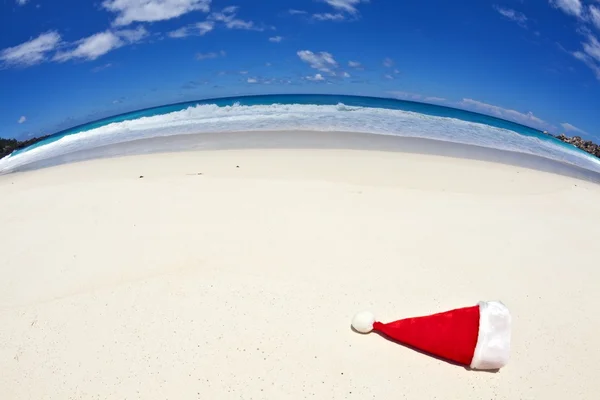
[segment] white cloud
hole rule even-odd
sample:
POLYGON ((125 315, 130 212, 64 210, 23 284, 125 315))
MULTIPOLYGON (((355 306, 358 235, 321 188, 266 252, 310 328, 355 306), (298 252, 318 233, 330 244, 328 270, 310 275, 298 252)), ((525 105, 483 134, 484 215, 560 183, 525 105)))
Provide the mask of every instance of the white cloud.
POLYGON ((268 62, 266 62, 265 65, 267 67, 271 67, 272 65, 272 63, 268 62))
POLYGON ((21 116, 18 120, 17 122, 20 124, 22 124, 26 122, 27 118, 25 116, 21 116))
POLYGON ((354 61, 349 61, 348 64, 349 67, 354 68, 358 68, 356 69, 362 68, 362 66, 360 62, 354 61))
POLYGON ((202 36, 209 32, 213 30, 215 23, 212 21, 204 21, 198 23, 186 26, 170 32, 168 34, 169 37, 174 38, 181 38, 189 36, 196 36, 194 35, 202 36))
MULTIPOLYGON (((16 0, 16 3, 21 6, 25 5, 29 0, 16 0)), ((23 116, 22 118, 24 118, 23 116)))
POLYGON ((307 14, 307 12, 302 10, 290 9, 289 8, 288 13, 291 15, 302 15, 307 14))
POLYGON ((268 40, 271 42, 278 43, 282 41, 283 39, 284 38, 280 36, 276 36, 274 37, 270 37, 268 40))
POLYGON ((596 28, 600 29, 600 8, 597 7, 593 5, 589 7, 590 18, 592 22, 596 27, 596 28))
POLYGON ((36 64, 47 60, 49 52, 62 48, 62 50, 56 52, 52 58, 52 61, 63 62, 73 59, 94 60, 103 55, 115 49, 138 42, 149 34, 143 26, 136 29, 128 29, 113 31, 109 30, 95 34, 72 43, 63 43, 59 34, 55 32, 48 32, 41 35, 37 38, 12 48, 5 49, 0 52, 0 59, 5 65, 28 66, 36 64))
POLYGON ((183 38, 191 35, 192 33, 189 27, 182 27, 175 30, 168 32, 167 35, 172 38, 183 38))
POLYGON ((425 101, 434 102, 444 102, 447 100, 444 98, 433 96, 429 96, 431 97, 425 97, 424 99, 425 101))
POLYGON ((383 62, 383 65, 388 68, 394 66, 394 61, 390 58, 385 58, 383 62))
POLYGON ((239 73, 242 75, 247 75, 248 73, 248 71, 240 71, 239 73))
POLYGON ((339 13, 331 14, 333 13, 317 13, 319 14, 314 14, 313 13, 312 18, 318 21, 341 21, 345 19, 345 17, 343 14, 339 13))
POLYGON ((359 3, 363 2, 368 2, 368 0, 322 0, 336 9, 353 14, 357 13, 356 7, 359 3))
POLYGON ((221 12, 214 12, 209 15, 209 20, 218 22, 222 22, 228 29, 237 29, 250 30, 263 31, 265 28, 257 27, 253 21, 245 21, 237 18, 236 12, 240 8, 236 6, 230 6, 221 10, 221 12))
POLYGON ((314 53, 308 50, 302 50, 297 52, 297 54, 301 60, 310 65, 310 67, 318 70, 324 72, 332 73, 332 68, 337 68, 337 63, 331 54, 327 52, 314 53))
POLYGON ((117 35, 122 38, 128 43, 135 43, 145 38, 148 34, 147 30, 142 26, 140 26, 136 29, 131 29, 116 31, 117 35))
POLYGON ((61 42, 61 37, 55 30, 41 34, 36 38, 16 46, 4 49, 0 51, 0 60, 4 65, 11 66, 22 66, 20 67, 31 66, 40 63, 46 60, 47 54, 51 51, 55 50, 61 42))
POLYGON ((134 30, 108 31, 97 33, 86 38, 80 40, 72 44, 74 47, 68 50, 59 52, 54 55, 53 60, 59 62, 63 62, 74 59, 94 60, 103 55, 111 51, 129 44, 137 43, 149 34, 145 28, 141 26, 134 30))
POLYGON ((222 50, 219 52, 199 53, 196 54, 196 59, 202 61, 202 60, 213 59, 226 56, 226 52, 222 50))
POLYGON ((206 21, 195 24, 195 26, 199 31, 199 33, 201 36, 213 30, 214 28, 214 23, 211 21, 206 21))
POLYGON ((600 64, 598 64, 588 55, 582 52, 578 51, 572 53, 573 56, 577 59, 585 63, 594 73, 597 79, 600 80, 600 64))
POLYGON ((583 5, 581 0, 549 0, 549 3, 554 7, 560 9, 567 14, 578 17, 582 17, 583 13, 583 5))
POLYGON ((110 31, 104 31, 80 40, 75 48, 69 51, 63 51, 56 54, 52 60, 63 62, 75 58, 81 58, 89 60, 93 60, 111 51, 124 45, 124 41, 114 33, 110 31))
POLYGON ((589 35, 588 37, 588 41, 584 43, 583 44, 583 48, 586 54, 587 54, 594 59, 599 62, 600 62, 600 43, 593 35, 589 35))
POLYGON ((394 80, 394 77, 393 76, 389 74, 385 74, 384 77, 385 78, 389 80, 394 80))
POLYGON ((320 74, 318 73, 313 76, 307 76, 306 79, 310 81, 323 81, 326 79, 320 74))
POLYGON ((112 63, 106 63, 108 64, 101 65, 96 67, 92 69, 92 72, 96 73, 109 68, 112 67, 112 63))
POLYGON ((231 21, 226 23, 226 27, 230 29, 234 29, 253 30, 262 30, 264 29, 255 27, 254 22, 250 21, 244 21, 239 19, 235 19, 231 21))
POLYGON ((102 7, 109 11, 118 14, 113 24, 119 26, 124 26, 136 22, 152 22, 172 19, 193 11, 209 12, 211 0, 103 0, 102 7))
MULTIPOLYGON (((581 21, 576 32, 588 39, 582 43, 582 49, 569 53, 575 58, 583 62, 586 66, 590 68, 598 80, 600 80, 600 42, 593 34, 587 24, 593 24, 596 28, 600 29, 600 6, 590 5, 586 9, 581 0, 549 0, 550 4, 556 8, 560 9, 567 14, 577 17, 581 21)), ((596 3, 600 3, 600 0, 595 0, 596 3)), ((566 50, 559 45, 564 50, 566 50)))
POLYGON ((432 96, 424 96, 420 94, 413 93, 401 91, 390 91, 386 93, 390 93, 393 97, 400 99, 417 101, 421 101, 432 102, 437 103, 446 102, 446 99, 444 98, 432 96))
POLYGON ((461 106, 476 111, 482 112, 489 115, 519 123, 524 125, 536 127, 540 128, 541 127, 545 128, 549 126, 549 124, 537 117, 531 112, 523 113, 515 110, 507 109, 497 106, 470 99, 463 99, 460 103, 461 106))
POLYGON ((421 95, 403 91, 390 91, 386 93, 390 93, 393 97, 400 99, 420 100, 423 96, 421 95))
POLYGON ((239 6, 229 6, 222 9, 222 12, 226 14, 235 13, 239 8, 239 6))
POLYGON ((247 79, 246 82, 250 84, 258 84, 269 85, 275 83, 285 84, 290 82, 289 80, 273 78, 256 77, 252 77, 247 79))
POLYGON ((587 132, 581 129, 576 127, 573 125, 565 122, 560 124, 566 132, 578 132, 580 133, 587 134, 587 132))
POLYGON ((512 9, 504 8, 497 5, 493 5, 494 9, 503 16, 515 22, 521 26, 526 28, 527 18, 523 13, 516 11, 512 9))
POLYGON ((267 78, 263 77, 251 77, 246 79, 246 82, 250 84, 259 84, 263 85, 280 84, 288 84, 292 82, 288 79, 267 78))
POLYGON ((345 78, 350 78, 351 76, 348 72, 344 72, 342 76, 345 78))
POLYGON ((581 61, 593 71, 597 79, 600 80, 600 42, 597 38, 587 31, 587 41, 582 43, 583 51, 576 51, 571 53, 575 58, 581 61))

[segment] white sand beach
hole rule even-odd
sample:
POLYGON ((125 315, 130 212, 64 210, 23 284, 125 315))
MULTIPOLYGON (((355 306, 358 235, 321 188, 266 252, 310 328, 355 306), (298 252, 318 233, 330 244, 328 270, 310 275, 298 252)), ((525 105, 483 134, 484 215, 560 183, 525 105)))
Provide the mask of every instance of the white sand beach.
POLYGON ((597 372, 600 291, 597 244, 600 236, 600 184, 522 167, 473 159, 373 150, 252 148, 141 155, 86 161, 0 176, 0 391, 2 399, 398 399, 597 399, 600 388, 597 372), (370 308, 383 322, 476 304, 480 300, 503 300, 513 314, 513 343, 510 364, 497 373, 471 371, 419 353, 372 334, 367 336, 354 333, 349 327, 353 313, 370 308))

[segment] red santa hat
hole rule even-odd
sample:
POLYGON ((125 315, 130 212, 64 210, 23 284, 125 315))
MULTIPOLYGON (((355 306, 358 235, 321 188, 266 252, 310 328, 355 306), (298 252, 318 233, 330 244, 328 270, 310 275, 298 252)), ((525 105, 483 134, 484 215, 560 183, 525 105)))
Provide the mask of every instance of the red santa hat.
POLYGON ((479 370, 492 370, 502 368, 507 364, 510 350, 511 328, 511 316, 506 306, 500 302, 494 301, 481 302, 476 306, 457 309, 427 316, 404 319, 389 323, 376 322, 374 315, 370 312, 362 312, 356 315, 352 322, 352 327, 360 333, 378 332, 398 342, 444 359, 479 370))

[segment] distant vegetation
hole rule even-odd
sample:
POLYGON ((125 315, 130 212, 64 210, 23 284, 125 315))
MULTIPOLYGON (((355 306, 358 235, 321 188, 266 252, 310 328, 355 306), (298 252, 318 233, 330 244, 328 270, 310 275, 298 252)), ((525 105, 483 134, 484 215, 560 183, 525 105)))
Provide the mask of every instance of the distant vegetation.
POLYGON ((0 138, 0 159, 10 154, 16 150, 21 149, 36 143, 44 139, 49 136, 41 136, 43 137, 38 137, 30 139, 23 141, 19 141, 15 139, 6 139, 0 138))

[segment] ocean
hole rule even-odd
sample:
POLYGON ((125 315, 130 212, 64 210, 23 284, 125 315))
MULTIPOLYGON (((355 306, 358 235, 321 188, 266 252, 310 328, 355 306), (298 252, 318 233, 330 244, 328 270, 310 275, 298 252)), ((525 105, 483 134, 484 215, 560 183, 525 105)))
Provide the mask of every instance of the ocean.
MULTIPOLYGON (((562 142, 538 130, 508 121, 476 113, 442 106, 394 99, 339 95, 263 95, 259 96, 233 97, 203 100, 156 107, 123 114, 78 126, 55 134, 27 148, 17 151, 0 161, 0 173, 19 171, 41 161, 74 153, 137 140, 182 135, 234 131, 271 131, 296 130, 324 132, 331 131, 343 131, 428 139, 483 147, 533 155, 572 165, 595 172, 600 172, 600 160, 568 144, 562 142)), ((138 141, 144 146, 153 141, 138 141)), ((152 149, 143 148, 140 152, 151 152, 152 149)))

